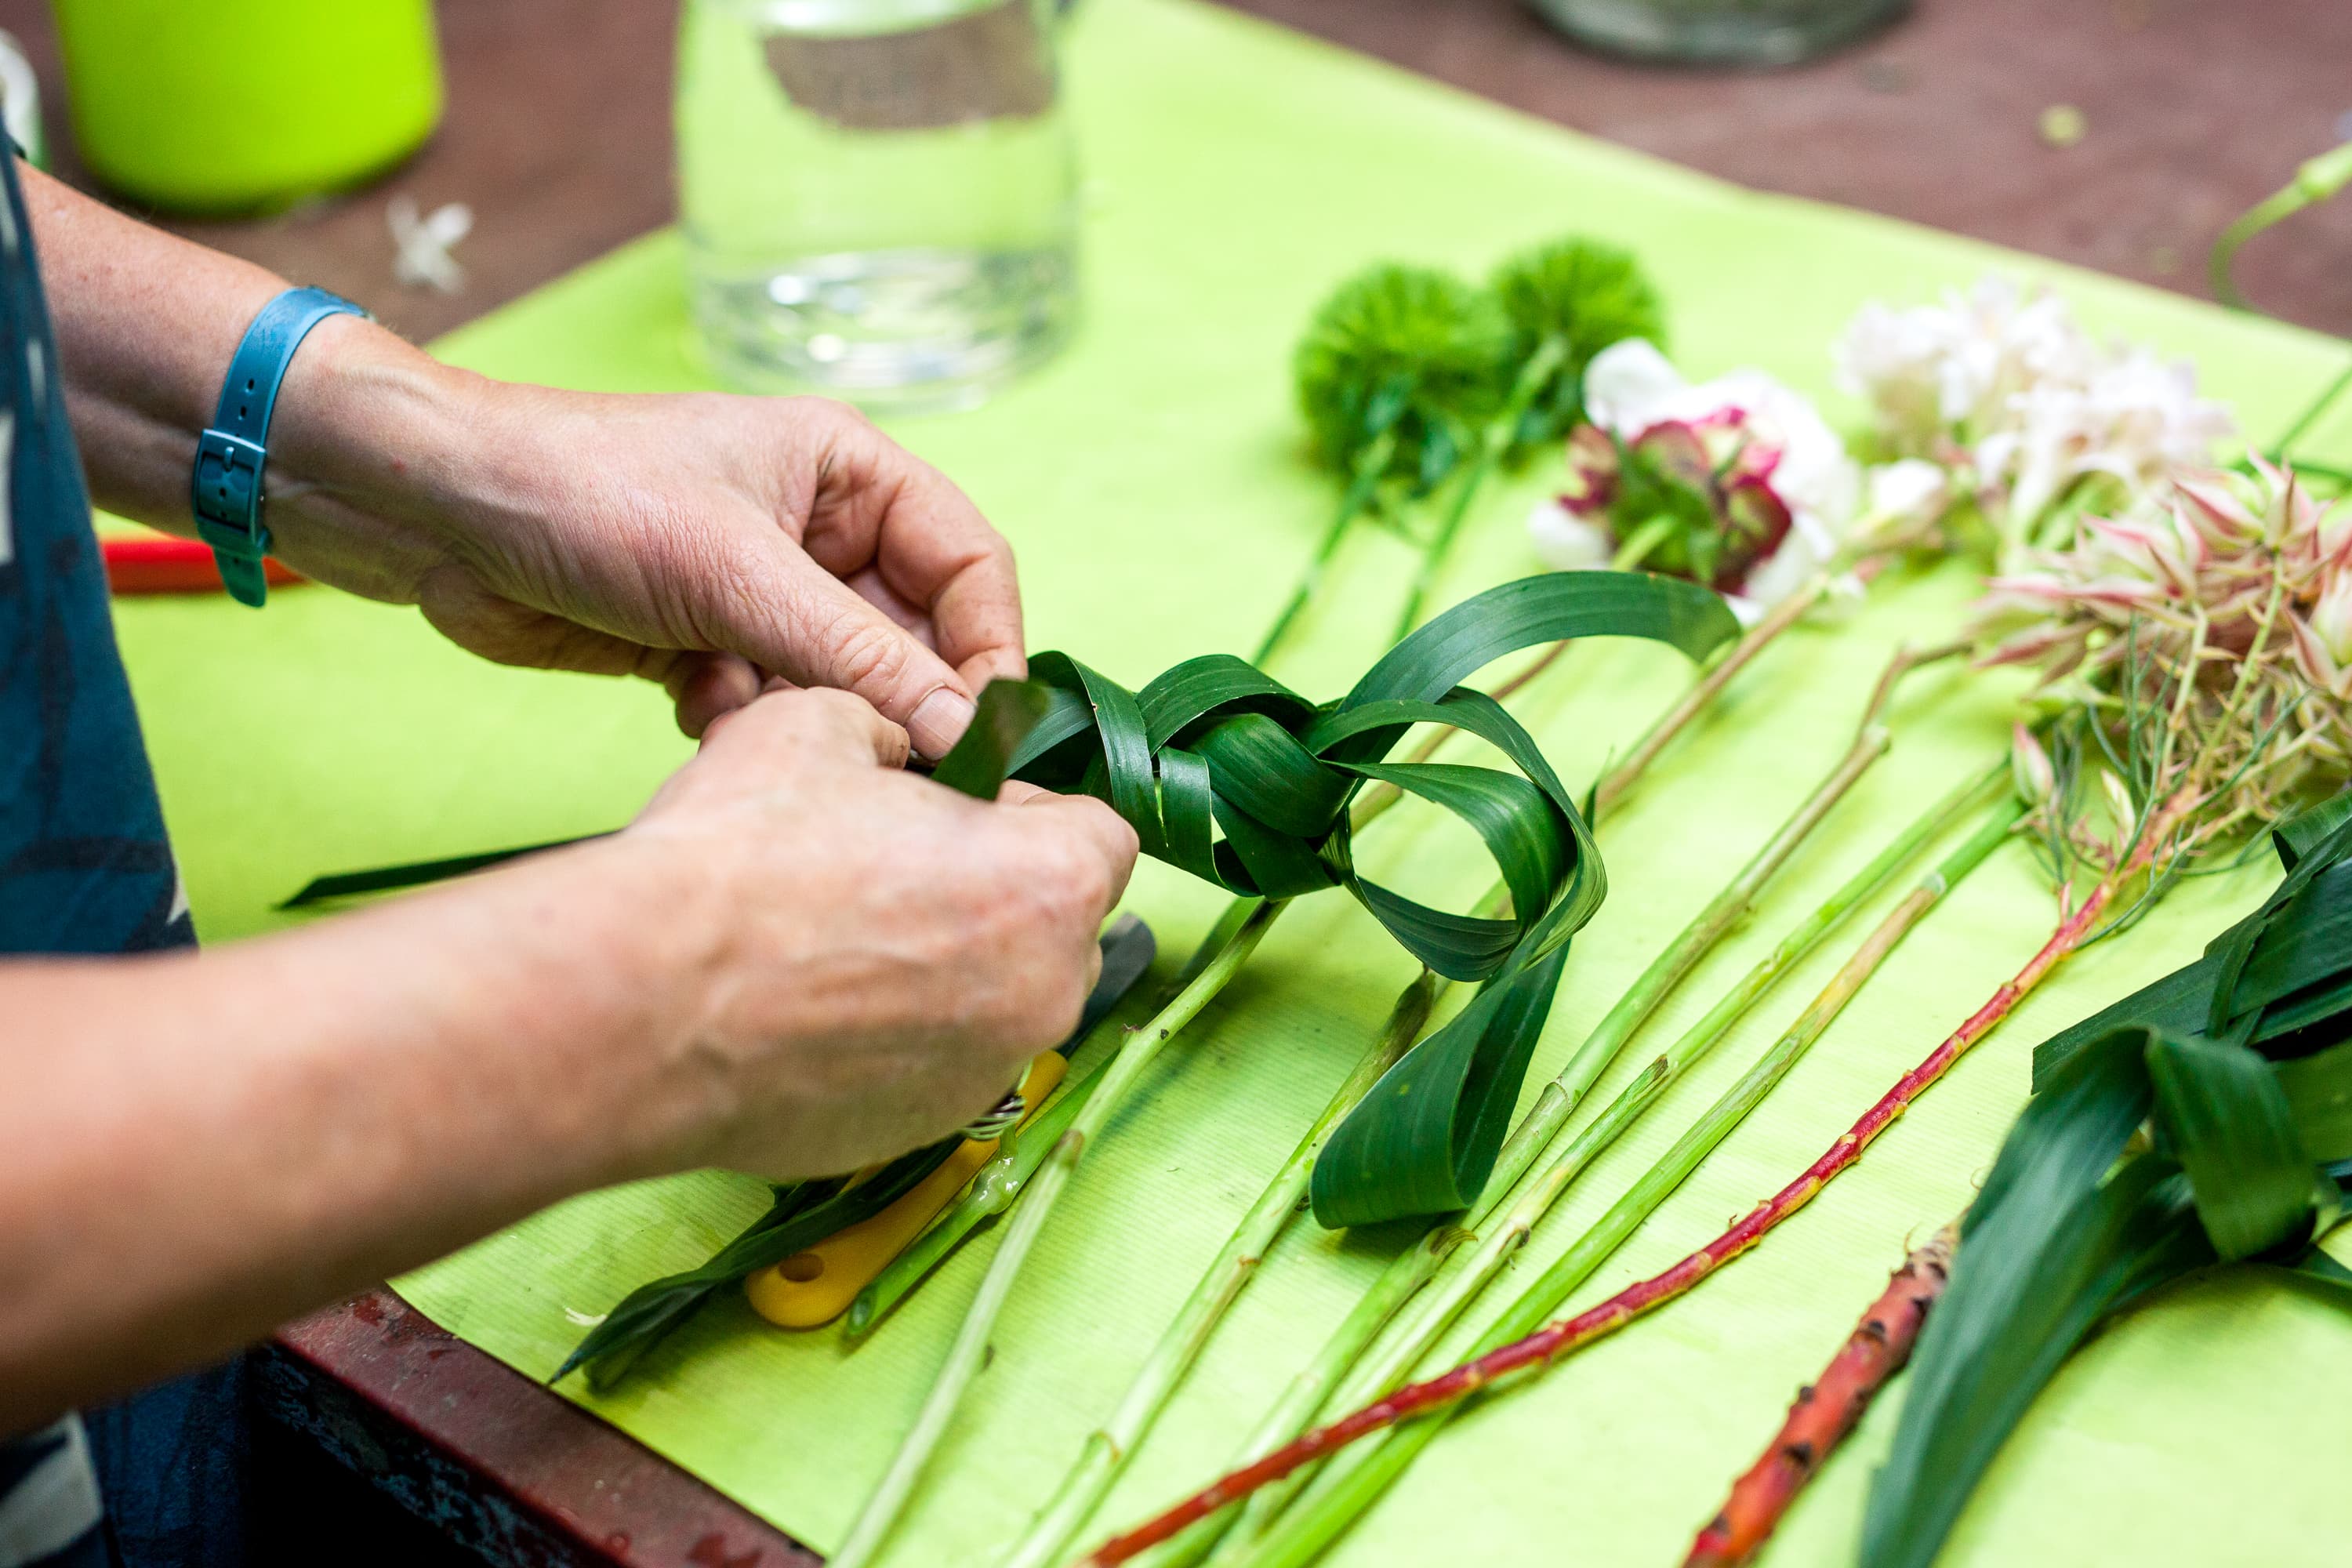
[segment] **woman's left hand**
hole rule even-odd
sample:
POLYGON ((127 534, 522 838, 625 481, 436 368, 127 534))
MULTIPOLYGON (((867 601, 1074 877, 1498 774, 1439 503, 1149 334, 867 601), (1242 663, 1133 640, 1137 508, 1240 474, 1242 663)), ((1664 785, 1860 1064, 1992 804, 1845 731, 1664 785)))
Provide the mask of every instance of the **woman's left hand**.
POLYGON ((885 437, 850 406, 822 399, 702 395, 597 395, 495 382, 447 369, 366 323, 332 321, 319 329, 322 353, 284 393, 268 489, 277 554, 305 574, 377 599, 416 603, 436 629, 467 649, 501 663, 645 677, 663 683, 688 735, 777 682, 850 689, 906 729, 923 755, 941 756, 970 721, 974 696, 991 679, 1024 673, 1020 603, 1010 547, 954 484, 885 437))

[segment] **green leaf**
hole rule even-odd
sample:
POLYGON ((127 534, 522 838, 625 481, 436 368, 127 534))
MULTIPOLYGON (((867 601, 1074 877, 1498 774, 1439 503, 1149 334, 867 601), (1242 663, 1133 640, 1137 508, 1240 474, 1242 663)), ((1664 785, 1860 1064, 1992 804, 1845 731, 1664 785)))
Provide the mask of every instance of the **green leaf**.
POLYGON ((2310 1239, 2315 1163, 2301 1145, 2285 1092, 2264 1060, 2250 1047, 2225 1042, 2158 1038, 2149 1041, 2147 1057, 2161 1124, 2195 1191, 2200 1218, 2217 1255, 2226 1262, 2266 1252, 2292 1239, 2310 1239))
POLYGON ((2340 1267, 2309 1247, 2313 1234, 2343 1214, 2343 1196, 2319 1165, 2352 1155, 2352 815, 2281 827, 2278 850, 2287 874, 2259 909, 2210 942, 2202 957, 2044 1043, 2034 1053, 2034 1100, 2019 1117, 1965 1223, 1949 1287, 1922 1334, 1893 1451, 1873 1488, 1862 1536, 1864 1568, 1923 1568, 1937 1552, 1976 1481, 2058 1367, 2097 1322, 2193 1267, 2288 1253, 2318 1288, 2345 1296, 2340 1267), (2153 1144, 2126 1155, 2144 1122, 2153 1144))
POLYGON ((534 845, 316 877, 277 906, 281 910, 297 909, 324 901, 408 888, 469 874, 517 858, 586 841, 583 838, 570 838, 534 845))
POLYGON ((2277 1063, 2273 1071, 2287 1102, 2298 1139, 2315 1161, 2330 1165, 2352 1158, 2352 1039, 2312 1055, 2277 1063))
POLYGON ((2199 961, 2152 984, 2043 1042, 2034 1052, 2034 1083, 2038 1091, 2060 1064, 2086 1043, 2126 1026, 2146 1026, 2168 1035, 2244 1039, 2273 1056, 2293 1055, 2296 1042, 2352 1014, 2352 790, 2336 797, 2347 809, 2338 814, 2333 804, 2281 826, 2275 837, 2287 874, 2260 908, 2213 940, 2199 961))
POLYGON ((576 1369, 588 1368, 592 1383, 606 1387, 650 1347, 707 1302, 718 1290, 803 1250, 848 1226, 878 1214, 937 1169, 962 1141, 960 1136, 905 1154, 855 1187, 831 1182, 832 1192, 815 1203, 806 1203, 801 1189, 783 1188, 770 1213, 699 1267, 644 1284, 619 1301, 571 1353, 549 1381, 560 1382, 576 1369))
POLYGON ((1864 1521, 1864 1568, 1922 1568, 1933 1559, 1985 1468, 2063 1359, 2100 1321, 2188 1270, 2217 1262, 2293 1256, 2294 1277, 2352 1306, 2352 1274, 2309 1243, 2344 1213, 2344 1196, 2320 1162, 2340 1172, 2352 1152, 2352 793, 2280 827, 2275 836, 2285 876, 2261 908, 2214 940, 2200 959, 2045 1042, 2035 1053, 2035 1098, 2018 1120, 1966 1221, 1949 1287, 1922 1334, 1892 1453, 1874 1483, 1864 1521))
POLYGON ((2328 853, 2329 842, 2352 827, 2352 790, 2347 790, 2280 824, 2273 831, 2273 842, 2285 870, 2296 870, 2299 861, 2317 849, 2324 858, 2342 858, 2343 849, 2339 847, 2328 853))
POLYGON ((992 799, 1011 770, 1017 751, 1045 717, 1052 703, 1047 689, 1024 682, 992 682, 977 701, 974 718, 961 742, 932 771, 933 781, 981 799, 992 799))
POLYGON ((2212 1258, 2188 1199, 2188 1183, 2167 1160, 2143 1155, 2103 1181, 2153 1099, 2145 1067, 2146 1031, 2111 1032, 2074 1055, 2019 1119, 1967 1221, 1948 1286, 1921 1334, 1893 1448, 1874 1481, 1865 1513, 1861 1559, 1864 1568, 1927 1568, 1974 1487, 2032 1401, 2091 1328, 2111 1307, 2212 1258))
POLYGON ((1607 884, 1580 807, 1524 729, 1493 700, 1459 684, 1494 660, 1535 644, 1600 635, 1649 637, 1700 658, 1738 631, 1718 597, 1689 583, 1632 574, 1572 573, 1508 583, 1446 611, 1398 644, 1339 702, 1319 709, 1243 661, 1222 655, 1185 661, 1133 693, 1066 656, 1043 653, 1032 661, 1032 680, 1050 694, 1028 705, 1055 733, 1007 747, 993 730, 960 746, 940 767, 984 785, 997 763, 1030 784, 1101 797, 1135 827, 1144 851, 1243 896, 1279 899, 1344 885, 1408 952, 1443 975, 1486 984, 1469 1008, 1404 1058, 1335 1132, 1313 1177, 1316 1215, 1332 1226, 1459 1208, 1484 1184, 1557 984, 1568 941, 1601 904, 1607 884), (1381 780, 1458 816, 1478 835, 1512 896, 1511 917, 1497 921, 1433 909, 1357 875, 1346 805, 1365 780, 1381 780), (1452 726, 1488 741, 1516 769, 1385 761, 1411 728, 1423 722, 1452 726))

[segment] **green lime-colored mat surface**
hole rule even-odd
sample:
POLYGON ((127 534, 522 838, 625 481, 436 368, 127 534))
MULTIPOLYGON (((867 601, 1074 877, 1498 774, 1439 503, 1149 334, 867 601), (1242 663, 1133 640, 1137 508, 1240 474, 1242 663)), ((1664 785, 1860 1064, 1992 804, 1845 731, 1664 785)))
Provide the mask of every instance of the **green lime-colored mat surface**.
MULTIPOLYGON (((1098 0, 1076 23, 1070 68, 1087 165, 1087 327, 1071 353, 976 413, 893 426, 965 485, 1020 549, 1034 647, 1064 647, 1132 684, 1193 653, 1249 647, 1305 555, 1328 504, 1288 409, 1287 348, 1313 302, 1344 271, 1389 254, 1482 269, 1514 245, 1576 228, 1636 247, 1670 300, 1675 350, 1695 374, 1749 362, 1826 393, 1830 340, 1864 298, 1914 300, 1995 268, 2060 287, 2094 325, 2190 357, 2255 435, 2273 436, 2343 359, 2339 344, 1879 219, 1747 193, 1531 121, 1292 36, 1175 0, 1098 0)), ((1669 1563, 1916 1237, 1960 1208, 2027 1090, 2027 1050, 2042 1036, 2184 960, 2267 884, 2268 869, 2190 884, 2127 941, 2094 948, 1888 1134, 1854 1174, 1696 1297, 1465 1420, 1335 1556, 1343 1564, 1669 1563)), ((268 907, 315 872, 521 843, 618 825, 687 752, 656 689, 487 667, 441 643, 413 613, 306 589, 255 615, 218 599, 125 603, 118 618, 200 925, 216 942, 284 923, 268 907)), ((1093 1154, 1038 1252, 891 1561, 978 1563, 1026 1519, 1248 1201, 1366 1041, 1411 966, 1368 917, 1336 894, 1294 910, 1243 978, 1160 1065, 1093 1154)), ((2291 1289, 2234 1279, 2178 1290, 2078 1356, 2027 1422, 1969 1513, 1947 1560, 1955 1564, 2340 1562, 2342 1413, 2352 1405, 2352 1324, 2291 1289)), ((1547 1077, 1627 981, 1825 767, 1889 647, 1954 626, 1969 584, 1950 571, 1890 584, 1848 622, 1788 638, 1602 832, 1613 892, 1578 948, 1531 1083, 1547 1077)), ((730 1296, 595 1410, 817 1548, 835 1544, 914 1411, 993 1243, 965 1251, 865 1349, 764 1329, 730 1296)), ((2053 908, 2021 847, 2011 847, 1931 920, 1779 1090, 1582 1294, 1589 1300, 1683 1253, 1798 1169, 2033 948, 2053 908)), ((645 1278, 698 1260, 762 1205, 759 1183, 712 1173, 581 1197, 397 1282, 436 1320, 531 1375, 549 1373, 593 1315, 645 1278)), ((1303 1223, 1277 1248, 1100 1519, 1120 1525, 1206 1475, 1402 1238, 1334 1237, 1303 1223)), ((666 233, 632 246, 446 340, 447 356, 488 373, 565 385, 648 392, 706 385, 687 349, 677 240, 666 233)), ((1601 1088, 1606 1093, 1945 782, 1998 754, 2012 684, 1937 673, 1909 689, 1895 752, 1783 875, 1760 919, 1678 996, 1601 1088)), ((1567 777, 1589 780, 1686 679, 1656 649, 1592 645, 1519 705, 1567 777)), ((1769 1040, 1834 964, 1835 943, 1586 1178, 1533 1248, 1557 1252, 1769 1040)), ((1285 676, 1313 696, 1336 695, 1380 651, 1408 562, 1402 545, 1370 535, 1350 550, 1285 676)), ((1797 1510, 1769 1560, 1807 1565, 1850 1556, 1865 1479, 1891 1431, 1891 1402, 1797 1510)), ((1461 906, 1490 876, 1463 838, 1383 828, 1362 846, 1376 872, 1461 906)), ((1555 474, 1543 466, 1485 506, 1444 596, 1533 570, 1519 519, 1555 474)), ((1181 956, 1219 903, 1210 890, 1150 865, 1131 898, 1181 956)), ((2352 418, 2338 417, 2314 446, 2352 450, 2352 418)))

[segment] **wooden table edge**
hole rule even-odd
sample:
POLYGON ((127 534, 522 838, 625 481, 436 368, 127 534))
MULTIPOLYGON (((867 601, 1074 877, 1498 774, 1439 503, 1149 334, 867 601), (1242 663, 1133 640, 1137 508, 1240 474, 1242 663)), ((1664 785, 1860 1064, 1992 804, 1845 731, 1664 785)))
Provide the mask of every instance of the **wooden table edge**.
POLYGON ((257 1415, 297 1432, 452 1540, 502 1564, 625 1564, 640 1568, 819 1568, 816 1553, 614 1426, 449 1333, 383 1286, 289 1325, 256 1352, 253 1381, 257 1415))

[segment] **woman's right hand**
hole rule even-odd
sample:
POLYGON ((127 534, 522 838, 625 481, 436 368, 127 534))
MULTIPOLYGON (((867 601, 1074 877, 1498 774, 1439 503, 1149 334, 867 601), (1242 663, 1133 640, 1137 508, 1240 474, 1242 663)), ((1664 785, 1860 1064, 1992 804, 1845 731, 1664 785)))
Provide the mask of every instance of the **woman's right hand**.
POLYGON ((665 1066, 686 1110, 666 1164, 731 1166, 782 1179, 846 1171, 938 1138, 991 1108, 1033 1055, 1059 1042, 1074 1026, 1099 969, 1098 931, 1124 889, 1138 851, 1135 832, 1101 802, 1011 784, 998 803, 975 801, 903 770, 908 737, 861 699, 837 690, 778 690, 724 718, 630 827, 595 848, 597 858, 635 862, 621 885, 659 890, 645 916, 686 937, 673 968, 675 1001, 665 1066))

